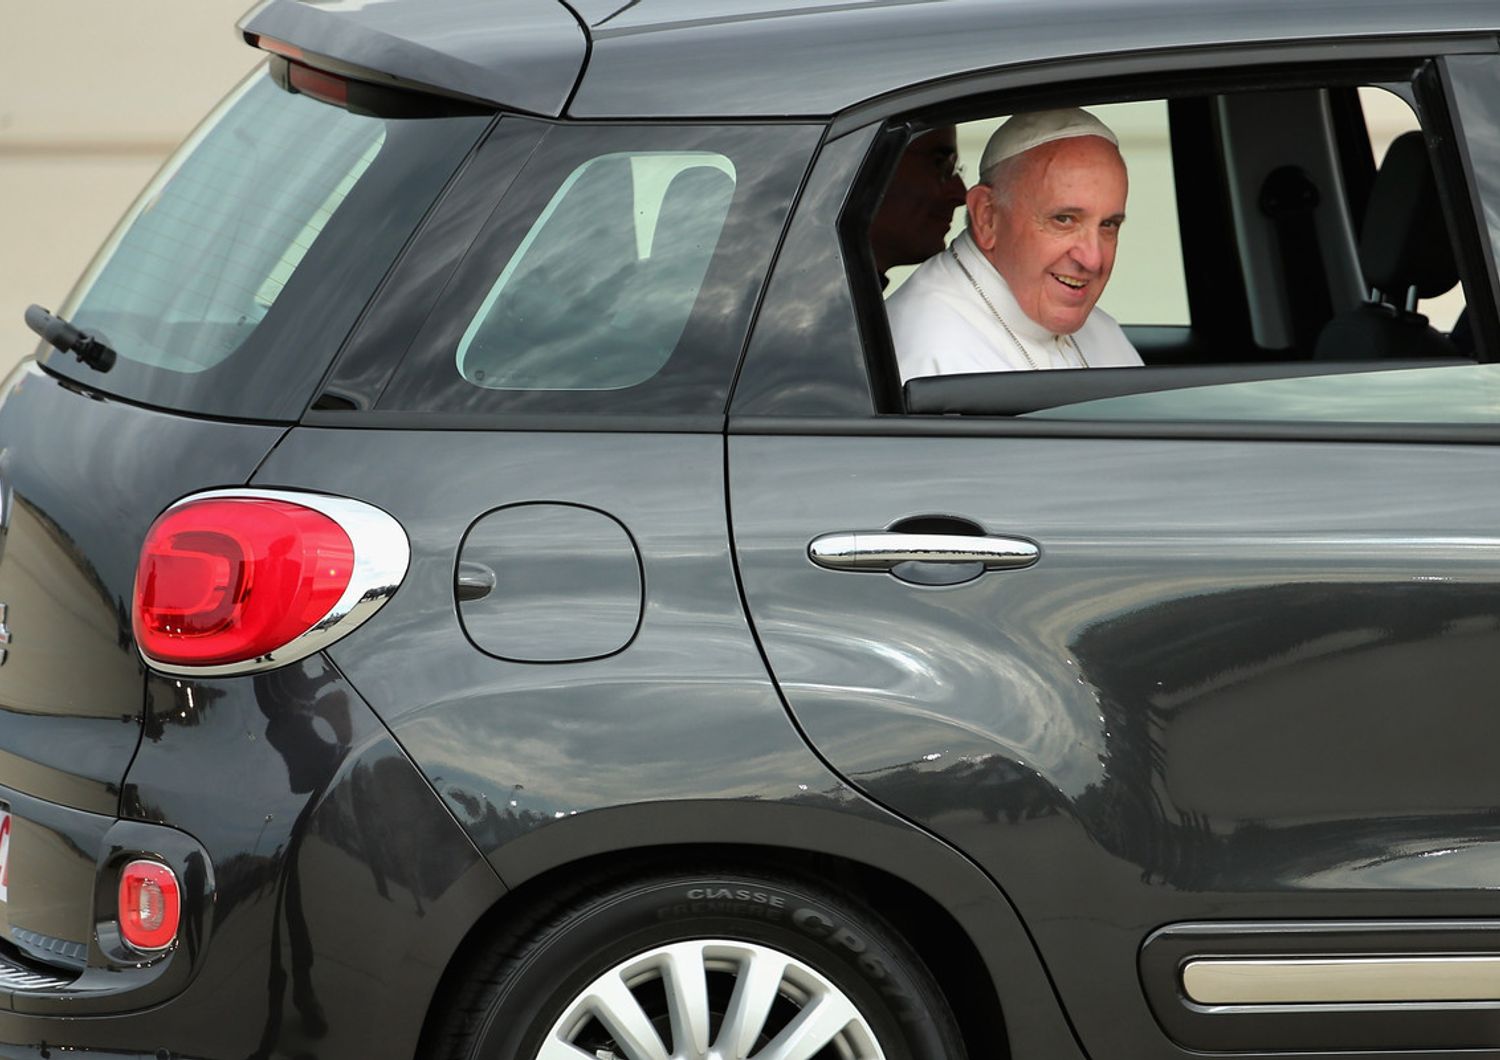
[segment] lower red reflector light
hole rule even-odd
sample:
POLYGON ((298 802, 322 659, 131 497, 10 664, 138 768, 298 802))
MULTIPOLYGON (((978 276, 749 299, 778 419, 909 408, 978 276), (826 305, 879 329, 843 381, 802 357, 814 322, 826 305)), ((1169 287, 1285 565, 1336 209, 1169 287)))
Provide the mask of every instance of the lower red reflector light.
POLYGON ((122 938, 136 950, 157 951, 167 948, 176 938, 180 923, 181 909, 180 891, 176 877, 170 868, 155 861, 138 860, 128 863, 122 871, 118 895, 118 918, 122 938))

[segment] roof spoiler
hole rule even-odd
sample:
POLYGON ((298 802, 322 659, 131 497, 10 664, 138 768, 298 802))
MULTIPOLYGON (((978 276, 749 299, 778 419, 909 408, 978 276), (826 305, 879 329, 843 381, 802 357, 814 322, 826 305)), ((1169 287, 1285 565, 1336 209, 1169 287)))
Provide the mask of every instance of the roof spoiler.
POLYGON ((247 43, 295 64, 368 86, 442 96, 470 104, 553 117, 561 116, 581 73, 587 48, 584 30, 566 7, 554 0, 510 0, 502 15, 487 22, 476 19, 473 0, 431 0, 409 7, 391 4, 321 6, 299 0, 263 0, 237 23, 247 43))

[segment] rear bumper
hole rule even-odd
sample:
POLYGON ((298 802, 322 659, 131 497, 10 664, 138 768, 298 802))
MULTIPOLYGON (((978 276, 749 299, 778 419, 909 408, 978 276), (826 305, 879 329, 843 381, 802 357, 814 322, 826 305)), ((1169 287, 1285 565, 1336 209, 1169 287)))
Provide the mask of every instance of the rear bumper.
POLYGON ((187 835, 164 825, 114 819, 45 802, 0 786, 0 799, 11 811, 11 838, 6 869, 9 900, 0 910, 5 930, 0 942, 0 1011, 60 1018, 144 1008, 180 993, 203 960, 216 892, 210 861, 203 847, 187 835), (160 861, 173 868, 182 890, 182 924, 177 945, 151 957, 131 951, 119 939, 115 918, 119 869, 138 856, 160 861))
POLYGON ((316 1055, 321 1059, 412 1055, 442 969, 471 926, 505 891, 424 779, 355 692, 323 658, 316 657, 267 675, 197 682, 151 678, 146 736, 121 792, 125 819, 113 820, 0 789, 17 822, 11 890, 15 914, 43 908, 25 897, 57 889, 48 924, 84 924, 61 938, 84 945, 83 967, 53 970, 10 944, 0 955, 0 976, 30 973, 53 978, 0 993, 0 1058, 42 1057, 61 1048, 88 1057, 241 1058, 252 1055, 316 1055), (154 854, 174 865, 184 886, 184 930, 165 955, 131 965, 110 948, 114 894, 110 868, 134 852, 154 854), (61 850, 51 861, 27 851, 61 850))

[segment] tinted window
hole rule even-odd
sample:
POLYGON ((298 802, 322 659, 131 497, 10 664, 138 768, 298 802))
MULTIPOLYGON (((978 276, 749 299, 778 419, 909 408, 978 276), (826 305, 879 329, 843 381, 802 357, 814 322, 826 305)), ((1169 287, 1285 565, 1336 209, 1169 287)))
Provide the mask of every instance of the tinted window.
POLYGON ((733 162, 719 153, 617 153, 588 160, 568 175, 502 271, 459 342, 455 360, 462 378, 487 389, 617 389, 643 383, 663 366, 680 339, 726 217, 735 186, 733 162), (580 316, 576 307, 591 307, 580 316))
POLYGON ((358 115, 286 92, 262 72, 251 77, 193 136, 150 185, 100 252, 64 310, 65 317, 102 335, 120 356, 110 373, 94 373, 55 353, 48 358, 51 368, 85 376, 91 385, 153 405, 257 419, 295 419, 345 333, 405 240, 488 122, 488 118, 392 119, 358 115))
POLYGON ((377 406, 382 410, 465 413, 556 412, 611 415, 678 413, 721 414, 754 303, 819 132, 815 127, 578 126, 552 125, 449 281, 377 406))

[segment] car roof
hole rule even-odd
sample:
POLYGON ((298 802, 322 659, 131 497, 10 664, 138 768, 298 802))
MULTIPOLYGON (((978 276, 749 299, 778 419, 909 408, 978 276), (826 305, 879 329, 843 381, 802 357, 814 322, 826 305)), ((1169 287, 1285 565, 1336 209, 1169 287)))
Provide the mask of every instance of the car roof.
POLYGON ((424 0, 351 4, 309 0, 266 0, 240 22, 247 37, 265 34, 355 70, 531 113, 578 118, 825 117, 896 91, 978 71, 1059 59, 1231 45, 1282 44, 1464 33, 1493 33, 1500 25, 1495 0, 1453 0, 1427 5, 1400 0, 1125 0, 608 0, 505 0, 424 0))

